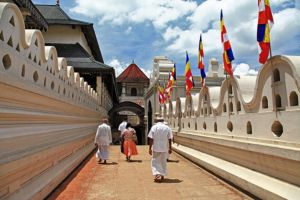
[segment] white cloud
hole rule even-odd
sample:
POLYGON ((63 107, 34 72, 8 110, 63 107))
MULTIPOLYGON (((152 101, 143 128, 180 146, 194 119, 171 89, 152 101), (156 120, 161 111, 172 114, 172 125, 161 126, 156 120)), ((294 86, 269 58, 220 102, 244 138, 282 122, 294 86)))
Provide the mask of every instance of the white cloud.
MULTIPOLYGON (((192 15, 186 18, 189 25, 189 29, 182 29, 178 26, 174 27, 168 27, 163 35, 164 40, 169 43, 166 50, 175 53, 182 54, 182 51, 187 49, 191 55, 196 55, 199 35, 202 31, 202 35, 205 57, 214 57, 219 55, 221 58, 222 47, 220 39, 219 17, 221 7, 223 10, 223 14, 226 27, 236 61, 239 62, 238 58, 248 58, 252 56, 254 59, 258 59, 256 35, 257 27, 257 18, 258 14, 257 1, 249 0, 238 1, 234 0, 224 0, 220 1, 216 0, 207 0, 198 6, 192 15)), ((279 53, 291 48, 293 46, 296 48, 293 41, 297 41, 297 37, 299 37, 300 23, 300 10, 293 8, 286 8, 282 9, 273 9, 277 11, 273 15, 275 23, 271 31, 271 36, 272 48, 278 50, 279 53)), ((282 4, 290 3, 290 0, 277 0, 274 4, 279 6, 283 6, 282 4)))
POLYGON ((150 74, 152 74, 152 70, 148 70, 148 69, 141 68, 141 69, 148 78, 150 77, 150 74))
POLYGON ((117 59, 111 59, 113 60, 109 60, 107 64, 108 65, 114 68, 115 69, 116 77, 118 76, 124 71, 125 67, 122 67, 122 66, 121 62, 117 59))
POLYGON ((130 34, 132 30, 132 29, 131 25, 130 28, 129 26, 125 32, 126 34, 130 34))
POLYGON ((167 0, 149 0, 145 1, 137 0, 126 1, 126 3, 122 0, 99 1, 89 0, 76 0, 76 7, 71 8, 71 12, 82 14, 86 16, 99 18, 99 22, 102 23, 108 22, 116 25, 120 25, 125 22, 130 22, 141 23, 146 21, 150 21, 156 28, 160 29, 165 27, 169 22, 174 21, 188 14, 194 10, 197 6, 196 2, 180 0, 175 0, 171 1, 167 0))
MULTIPOLYGON (((131 64, 129 63, 121 62, 117 59, 116 58, 109 60, 107 63, 107 65, 113 67, 115 69, 116 77, 117 77, 131 64)), ((152 70, 145 69, 140 67, 140 68, 145 74, 149 79, 151 72, 152 74, 152 70)))
POLYGON ((239 76, 248 75, 257 75, 258 71, 253 70, 255 69, 250 69, 249 65, 244 63, 241 63, 235 66, 233 74, 236 75, 241 75, 239 76))
POLYGON ((173 28, 169 27, 167 29, 163 35, 163 37, 165 41, 170 41, 168 40, 174 39, 179 37, 180 32, 182 32, 182 30, 178 27, 177 26, 173 28))

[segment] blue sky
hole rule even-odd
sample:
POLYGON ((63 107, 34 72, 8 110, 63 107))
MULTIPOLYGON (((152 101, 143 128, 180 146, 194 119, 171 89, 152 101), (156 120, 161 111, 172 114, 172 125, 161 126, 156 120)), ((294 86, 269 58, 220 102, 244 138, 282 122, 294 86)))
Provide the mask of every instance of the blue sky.
MULTIPOLYGON (((173 0, 70 0, 60 0, 61 7, 73 18, 94 23, 94 27, 105 63, 114 67, 117 75, 133 61, 149 75, 152 68, 153 57, 159 55, 165 56, 177 63, 177 74, 182 75, 185 67, 185 50, 189 53, 193 75, 200 75, 197 66, 197 49, 200 32, 202 36, 205 55, 204 59, 207 67, 209 58, 217 58, 221 63, 222 48, 220 40, 219 19, 220 9, 223 9, 225 24, 235 58, 234 62, 235 74, 256 74, 259 68, 256 35, 257 14, 258 10, 256 0, 209 0, 205 1, 201 0, 193 1, 173 0)), ((300 5, 299 0, 270 0, 271 7, 275 23, 271 31, 272 55, 300 55, 300 5)), ((34 0, 33 3, 44 4, 55 4, 57 0, 34 0)))

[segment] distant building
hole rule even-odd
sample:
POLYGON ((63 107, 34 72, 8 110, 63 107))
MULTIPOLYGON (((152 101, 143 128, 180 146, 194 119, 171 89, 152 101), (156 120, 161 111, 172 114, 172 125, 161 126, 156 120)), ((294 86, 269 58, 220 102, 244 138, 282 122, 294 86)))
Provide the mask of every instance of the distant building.
MULTIPOLYGON (((148 131, 152 125, 156 113, 162 115, 163 107, 159 104, 158 97, 157 88, 158 84, 164 87, 166 86, 172 69, 175 64, 165 56, 155 56, 153 62, 153 71, 151 75, 150 81, 150 85, 145 95, 145 103, 146 101, 145 112, 147 121, 148 125, 148 131)), ((210 60, 207 73, 207 76, 205 80, 205 85, 210 87, 217 86, 221 86, 222 82, 225 78, 224 72, 223 68, 219 65, 217 60, 213 58, 210 60)), ((177 73, 176 80, 173 86, 173 91, 171 95, 171 101, 175 101, 179 98, 185 98, 186 94, 186 87, 185 76, 177 73)), ((201 88, 200 76, 193 76, 194 81, 195 85, 191 90, 191 94, 198 93, 200 92, 201 88)))
MULTIPOLYGON (((131 63, 117 78, 118 95, 119 97, 120 103, 125 102, 131 102, 140 106, 144 108, 145 105, 144 100, 144 95, 149 85, 149 79, 135 63, 131 63)), ((139 124, 140 122, 139 117, 135 114, 129 111, 123 111, 118 114, 124 117, 127 116, 128 120, 132 123, 135 124, 139 124)))
POLYGON ((135 63, 131 63, 117 78, 118 93, 120 100, 120 102, 129 101, 130 101, 144 107, 144 101, 143 97, 148 88, 149 84, 149 79, 135 63))

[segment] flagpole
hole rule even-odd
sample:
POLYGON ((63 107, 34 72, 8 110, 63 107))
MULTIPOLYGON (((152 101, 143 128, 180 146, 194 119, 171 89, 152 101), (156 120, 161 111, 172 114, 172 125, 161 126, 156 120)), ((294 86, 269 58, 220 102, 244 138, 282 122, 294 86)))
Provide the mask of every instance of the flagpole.
POLYGON ((227 72, 226 73, 226 77, 227 91, 227 101, 228 109, 226 108, 228 111, 228 116, 230 119, 230 115, 229 102, 229 87, 228 83, 227 72))
MULTIPOLYGON (((273 102, 275 102, 275 110, 274 108, 276 117, 277 119, 278 115, 278 110, 276 104, 275 89, 274 80, 273 81, 272 85, 271 83, 272 90, 273 102)), ((274 70, 273 68, 272 57, 271 44, 271 40, 270 42, 270 59, 271 69, 274 70)), ((274 79, 274 77, 272 78, 274 79)))

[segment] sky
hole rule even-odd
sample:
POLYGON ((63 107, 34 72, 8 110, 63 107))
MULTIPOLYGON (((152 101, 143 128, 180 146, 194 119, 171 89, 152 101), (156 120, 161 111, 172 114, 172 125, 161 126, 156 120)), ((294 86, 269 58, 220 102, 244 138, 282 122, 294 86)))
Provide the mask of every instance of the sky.
MULTIPOLYGON (((115 67, 117 77, 133 60, 149 77, 152 70, 154 56, 166 56, 176 63, 177 75, 183 75, 185 66, 185 50, 189 54, 193 76, 201 74, 197 68, 197 60, 199 37, 202 33, 205 66, 207 72, 209 59, 216 58, 221 64, 222 48, 219 24, 220 10, 222 9, 225 24, 235 59, 233 65, 235 75, 256 75, 261 65, 258 61, 258 47, 256 39, 257 19, 258 11, 257 0, 141 0, 60 0, 60 4, 64 11, 72 18, 93 23, 101 51, 105 64, 115 67)), ((272 55, 300 55, 300 0, 269 0, 274 20, 274 24, 271 30, 271 43, 272 55)), ((55 4, 57 0, 32 0, 38 4, 55 4)))

